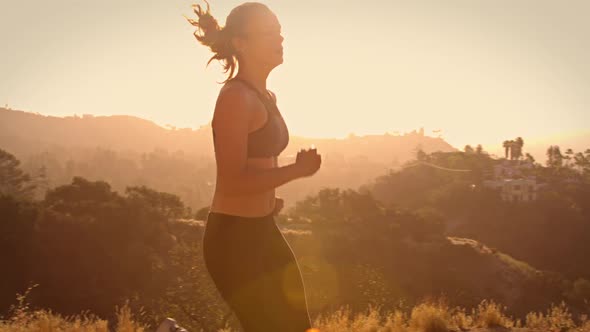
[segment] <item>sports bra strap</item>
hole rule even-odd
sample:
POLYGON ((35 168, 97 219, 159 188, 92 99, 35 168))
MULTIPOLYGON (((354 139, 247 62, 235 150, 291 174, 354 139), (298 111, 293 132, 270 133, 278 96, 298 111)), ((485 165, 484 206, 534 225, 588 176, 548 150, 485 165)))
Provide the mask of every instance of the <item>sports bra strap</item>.
POLYGON ((269 91, 267 90, 268 97, 266 99, 261 92, 249 82, 243 79, 236 77, 232 78, 232 80, 234 80, 239 81, 243 83, 248 87, 256 92, 260 98, 264 101, 272 101, 273 99, 273 97, 271 96, 269 91), (268 98, 269 96, 270 98, 269 100, 268 98))

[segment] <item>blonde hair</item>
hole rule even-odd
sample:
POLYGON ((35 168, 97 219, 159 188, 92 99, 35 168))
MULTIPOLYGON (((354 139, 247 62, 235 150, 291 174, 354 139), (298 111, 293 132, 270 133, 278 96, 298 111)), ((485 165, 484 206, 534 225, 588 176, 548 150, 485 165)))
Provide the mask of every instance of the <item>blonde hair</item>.
POLYGON ((223 63, 224 73, 230 72, 227 79, 220 83, 225 83, 232 78, 238 63, 237 53, 235 51, 231 42, 233 37, 238 36, 243 36, 245 24, 253 12, 264 11, 271 11, 265 4, 254 2, 246 2, 232 9, 226 20, 226 26, 220 27, 217 21, 210 13, 210 6, 207 0, 204 0, 207 5, 206 10, 197 4, 192 5, 194 11, 198 18, 197 21, 189 18, 185 16, 189 23, 198 28, 193 34, 198 41, 202 44, 209 47, 214 54, 207 63, 207 67, 212 60, 216 59, 223 63))

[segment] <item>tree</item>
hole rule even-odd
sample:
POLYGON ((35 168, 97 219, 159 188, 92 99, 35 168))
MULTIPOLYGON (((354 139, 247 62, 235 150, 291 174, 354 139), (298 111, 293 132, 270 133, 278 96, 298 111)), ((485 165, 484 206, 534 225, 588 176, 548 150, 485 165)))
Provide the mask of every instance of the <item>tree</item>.
POLYGON ((425 161, 427 158, 427 154, 421 149, 419 149, 416 154, 416 159, 419 161, 425 161))
POLYGON ((15 156, 0 148, 0 195, 8 195, 16 197, 29 199, 33 197, 36 186, 33 182, 33 180, 30 175, 22 171, 19 166, 20 162, 15 156))
POLYGON ((554 146, 554 154, 555 166, 558 167, 562 167, 563 165, 564 156, 562 154, 560 150, 559 146, 554 146))
POLYGON ((590 166, 590 159, 581 152, 579 152, 574 155, 574 165, 581 169, 589 168, 590 166))
POLYGON ((25 289, 31 285, 29 276, 33 266, 30 262, 32 244, 31 235, 35 228, 35 221, 38 215, 38 203, 34 201, 30 201, 20 200, 14 196, 4 195, 0 195, 0 261, 2 265, 2 282, 0 282, 0 315, 3 315, 13 302, 16 293, 25 289))
POLYGON ((546 151, 547 161, 546 159, 546 164, 549 168, 550 167, 554 164, 553 150, 553 146, 550 146, 546 151))
POLYGON ((506 140, 503 142, 503 146, 505 150, 505 159, 508 159, 508 156, 511 145, 510 141, 506 140))
POLYGON ((482 145, 480 144, 478 144, 476 148, 476 153, 478 154, 482 154, 484 152, 483 149, 482 145))
POLYGON ((547 158, 546 164, 548 167, 553 168, 558 168, 563 166, 563 161, 564 157, 561 153, 559 146, 550 146, 547 150, 546 154, 548 159, 547 158))
POLYGON ((510 160, 514 160, 515 158, 515 141, 510 139, 509 144, 510 160))
POLYGON ((414 151, 416 155, 416 160, 421 161, 425 161, 427 158, 427 154, 423 151, 422 146, 422 144, 419 144, 415 147, 414 151))
POLYGON ((563 158, 565 159, 566 167, 573 167, 574 165, 572 161, 573 158, 574 160, 574 153, 572 149, 570 148, 568 148, 565 153, 565 155, 563 158))
POLYGON ((186 210, 184 204, 178 196, 170 193, 160 192, 143 185, 141 186, 136 186, 128 187, 124 190, 130 199, 139 199, 146 202, 151 206, 169 219, 174 219, 184 217, 186 210))
POLYGON ((474 153, 474 149, 469 145, 466 145, 464 148, 464 152, 467 153, 474 153))
POLYGON ((518 137, 513 141, 513 150, 514 148, 513 156, 510 158, 513 159, 517 159, 517 160, 521 158, 523 154, 522 153, 522 149, 524 145, 524 140, 521 138, 523 137, 518 137))
POLYGON ((520 159, 523 155, 523 151, 524 141, 522 137, 518 137, 514 140, 506 140, 503 142, 503 146, 505 150, 505 158, 508 159, 510 155, 510 160, 516 160, 520 159))
POLYGON ((130 298, 140 301, 161 297, 169 279, 165 264, 169 264, 168 252, 176 243, 169 230, 169 216, 178 212, 178 204, 175 198, 145 187, 132 187, 127 190, 127 196, 122 196, 111 188, 109 183, 102 181, 90 181, 81 177, 74 177, 71 184, 61 186, 48 190, 43 206, 43 213, 36 219, 32 238, 30 278, 41 285, 37 291, 37 302, 40 306, 49 307, 61 313, 68 315, 87 307, 94 313, 106 317, 121 299, 130 298))

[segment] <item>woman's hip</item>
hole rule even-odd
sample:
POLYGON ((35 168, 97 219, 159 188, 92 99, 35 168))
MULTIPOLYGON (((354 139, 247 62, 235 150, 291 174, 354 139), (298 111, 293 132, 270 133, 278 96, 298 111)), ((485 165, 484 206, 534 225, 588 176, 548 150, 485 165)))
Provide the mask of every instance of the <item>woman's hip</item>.
POLYGON ((231 263, 239 266, 243 265, 242 261, 248 262, 252 264, 262 256, 272 241, 271 237, 277 235, 272 233, 272 228, 276 226, 272 215, 262 218, 258 218, 244 217, 212 212, 210 212, 208 216, 202 240, 203 246, 203 253, 207 264, 218 261, 222 264, 227 265, 231 263))
POLYGON ((208 217, 203 237, 203 254, 207 265, 218 265, 229 270, 238 270, 248 268, 253 268, 259 270, 275 269, 280 266, 295 262, 295 258, 292 250, 277 225, 272 215, 255 218, 236 216, 211 212, 208 217))

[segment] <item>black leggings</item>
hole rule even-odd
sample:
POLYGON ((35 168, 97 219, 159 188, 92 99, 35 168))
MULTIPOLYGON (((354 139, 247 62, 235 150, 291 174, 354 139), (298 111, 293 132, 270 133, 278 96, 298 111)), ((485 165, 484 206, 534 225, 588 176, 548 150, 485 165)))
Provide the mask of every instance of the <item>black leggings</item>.
POLYGON ((209 211, 203 238, 203 253, 207 269, 222 297, 234 312, 239 320, 244 332, 304 332, 311 327, 304 287, 299 267, 292 250, 275 222, 273 213, 262 217, 245 217, 209 211))

